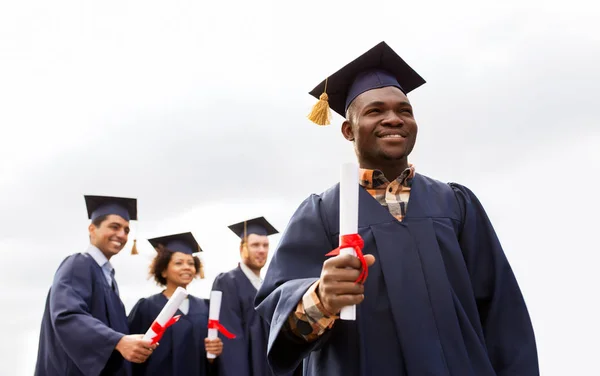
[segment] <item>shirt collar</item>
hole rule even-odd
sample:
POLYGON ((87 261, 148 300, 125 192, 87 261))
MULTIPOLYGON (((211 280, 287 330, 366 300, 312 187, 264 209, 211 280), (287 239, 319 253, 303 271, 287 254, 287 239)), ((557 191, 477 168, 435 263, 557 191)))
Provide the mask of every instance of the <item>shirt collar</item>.
POLYGON ((258 289, 262 283, 262 279, 255 274, 249 267, 242 262, 239 263, 241 269, 256 289, 258 290, 258 289))
POLYGON ((90 245, 87 250, 86 252, 92 257, 101 268, 104 268, 107 263, 110 270, 111 268, 112 270, 112 266, 109 261, 103 253, 96 247, 92 245, 90 245))
MULTIPOLYGON (((390 184, 390 183, 384 175, 381 170, 373 169, 364 169, 360 168, 360 185, 368 189, 375 189, 385 187, 390 184)), ((407 168, 395 179, 400 185, 408 187, 412 184, 412 180, 415 175, 415 168, 413 164, 409 164, 409 167, 407 168)))

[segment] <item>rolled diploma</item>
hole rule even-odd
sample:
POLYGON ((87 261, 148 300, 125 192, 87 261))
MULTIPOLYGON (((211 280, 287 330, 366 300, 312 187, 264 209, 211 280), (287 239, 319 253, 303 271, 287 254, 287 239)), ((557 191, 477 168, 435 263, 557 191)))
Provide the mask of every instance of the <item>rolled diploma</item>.
MULTIPOLYGON (((161 311, 155 320, 159 325, 164 326, 174 315, 179 307, 185 299, 188 294, 187 290, 181 287, 178 287, 173 294, 161 311)), ((150 340, 157 334, 153 331, 151 326, 148 330, 144 336, 144 339, 150 340)))
MULTIPOLYGON (((209 321, 214 320, 218 321, 219 319, 222 297, 222 291, 211 291, 210 297, 209 312, 209 321)), ((210 328, 212 329, 208 329, 208 339, 216 339, 218 336, 218 329, 214 328, 210 328)), ((207 352, 207 359, 215 359, 216 355, 207 352)))
MULTIPOLYGON (((344 163, 341 168, 340 191, 340 244, 341 242, 341 236, 345 235, 356 234, 358 231, 358 197, 359 191, 358 182, 358 166, 353 163, 344 163)), ((340 319, 345 320, 356 320, 356 305, 342 307, 340 314, 340 319)), ((340 255, 347 254, 356 256, 356 251, 352 248, 344 248, 340 250, 340 255)))

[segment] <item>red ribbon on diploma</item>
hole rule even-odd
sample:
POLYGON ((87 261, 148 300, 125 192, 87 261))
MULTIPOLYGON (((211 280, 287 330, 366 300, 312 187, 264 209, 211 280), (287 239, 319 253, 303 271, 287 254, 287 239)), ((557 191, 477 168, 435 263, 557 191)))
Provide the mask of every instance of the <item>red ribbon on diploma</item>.
POLYGON ((152 331, 157 334, 152 338, 152 344, 154 344, 158 342, 162 337, 166 329, 167 328, 175 323, 179 320, 181 316, 179 315, 172 317, 171 319, 166 322, 164 326, 161 326, 158 322, 154 321, 151 327, 152 331))
POLYGON ((218 320, 211 320, 209 319, 208 325, 208 329, 216 329, 226 337, 230 339, 232 339, 236 337, 233 333, 229 332, 218 320))
POLYGON ((363 284, 366 280, 368 275, 368 268, 362 250, 364 246, 364 242, 362 238, 359 234, 351 234, 347 235, 342 235, 340 241, 340 246, 337 248, 326 254, 326 256, 335 256, 339 255, 341 249, 348 248, 353 248, 355 252, 361 263, 361 272, 355 283, 359 283, 363 284))

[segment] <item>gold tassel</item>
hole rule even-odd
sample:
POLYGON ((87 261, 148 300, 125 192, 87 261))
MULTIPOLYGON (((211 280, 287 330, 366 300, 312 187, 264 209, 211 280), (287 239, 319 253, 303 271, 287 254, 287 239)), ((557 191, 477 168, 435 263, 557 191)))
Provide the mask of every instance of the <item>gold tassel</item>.
POLYGON ((248 222, 244 221, 244 233, 242 241, 242 257, 247 258, 248 256, 247 237, 247 223, 248 222))
POLYGON ((324 92, 320 96, 319 100, 313 107, 311 111, 308 116, 308 119, 314 123, 321 126, 329 125, 331 117, 331 112, 328 101, 328 94, 326 93, 327 87, 327 79, 326 79, 324 92))
POLYGON ((205 278, 204 273, 204 269, 202 261, 200 262, 199 273, 200 279, 204 279, 205 278))
MULTIPOLYGON (((199 256, 196 256, 200 262, 199 271, 199 275, 200 279, 204 279, 204 268, 203 263, 199 256)), ((201 251, 201 249, 199 245, 198 246, 197 252, 200 253, 201 251)))
POLYGON ((138 253, 136 245, 136 239, 134 239, 133 247, 132 247, 131 251, 131 255, 137 255, 138 253))

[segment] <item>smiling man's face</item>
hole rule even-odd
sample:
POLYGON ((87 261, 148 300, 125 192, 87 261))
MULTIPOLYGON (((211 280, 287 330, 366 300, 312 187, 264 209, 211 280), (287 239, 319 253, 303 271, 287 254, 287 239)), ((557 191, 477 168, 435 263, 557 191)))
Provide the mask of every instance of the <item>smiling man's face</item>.
POLYGON ((117 254, 121 251, 127 242, 128 236, 130 230, 129 226, 129 222, 118 215, 110 214, 100 223, 99 227, 91 223, 89 227, 90 239, 91 244, 98 248, 108 259, 117 254))
POLYGON ((355 150, 362 168, 381 169, 391 163, 407 164, 407 158, 415 145, 418 128, 413 115, 413 109, 407 97, 400 89, 391 86, 367 91, 359 95, 351 104, 348 111, 348 119, 342 126, 342 132, 345 138, 354 142, 355 150))

